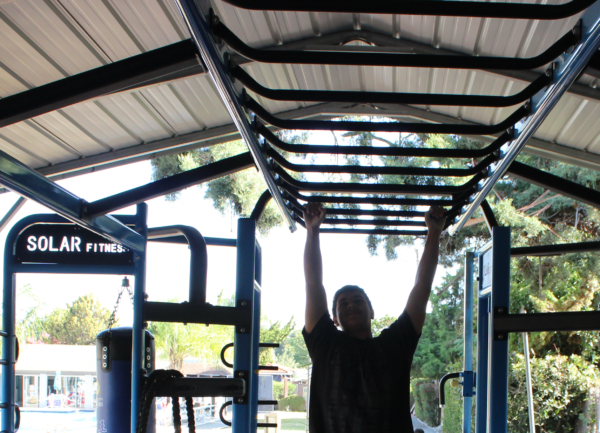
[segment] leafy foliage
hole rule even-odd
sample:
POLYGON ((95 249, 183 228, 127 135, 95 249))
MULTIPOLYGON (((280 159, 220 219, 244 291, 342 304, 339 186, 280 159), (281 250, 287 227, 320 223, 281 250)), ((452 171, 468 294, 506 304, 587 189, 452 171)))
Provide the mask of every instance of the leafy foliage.
POLYGON ((371 325, 373 337, 378 336, 383 330, 387 328, 393 323, 397 320, 397 317, 388 315, 378 318, 372 320, 371 325))
POLYGON ((291 395, 286 398, 284 398, 278 401, 278 410, 282 411, 299 412, 306 412, 306 400, 301 396, 295 395, 291 395))
MULTIPOLYGON (((205 198, 210 199, 216 209, 224 215, 228 212, 244 217, 249 217, 259 198, 267 188, 262 177, 254 167, 242 171, 218 178, 209 182, 206 186, 205 198)), ((151 161, 153 169, 153 180, 161 179, 249 151, 243 141, 239 140, 176 155, 172 155, 156 158, 151 161)), ((282 218, 272 200, 267 206, 257 224, 258 229, 262 234, 266 234, 274 227, 282 223, 282 218)), ((307 137, 306 133, 299 134, 286 131, 282 131, 278 133, 286 142, 297 143, 305 141, 307 137)), ((176 200, 181 193, 173 193, 166 197, 167 200, 176 200)))
POLYGON ((40 328, 41 332, 40 339, 42 343, 53 344, 88 345, 95 344, 97 335, 107 327, 108 322, 111 312, 102 306, 99 300, 90 294, 78 298, 72 303, 63 308, 56 309, 42 319, 40 328))
POLYGON ((417 380, 413 380, 412 385, 413 394, 415 401, 415 413, 418 418, 430 426, 437 426, 440 422, 439 397, 437 381, 429 379, 419 379, 417 380))
MULTIPOLYGON (((274 381, 273 384, 273 396, 275 400, 280 400, 284 398, 285 385, 284 382, 280 381, 274 381)), ((296 389, 296 385, 290 382, 288 382, 288 396, 294 393, 295 389, 296 389)))
MULTIPOLYGON (((591 387, 597 384, 598 376, 597 367, 588 363, 580 356, 547 355, 543 358, 531 358, 532 383, 533 393, 535 397, 536 424, 542 432, 563 432, 573 431, 576 423, 582 412, 583 404, 589 397, 589 391, 591 387)), ((517 433, 528 433, 528 418, 524 355, 514 353, 511 357, 512 368, 509 380, 509 389, 510 401, 508 418, 510 431, 517 433)))

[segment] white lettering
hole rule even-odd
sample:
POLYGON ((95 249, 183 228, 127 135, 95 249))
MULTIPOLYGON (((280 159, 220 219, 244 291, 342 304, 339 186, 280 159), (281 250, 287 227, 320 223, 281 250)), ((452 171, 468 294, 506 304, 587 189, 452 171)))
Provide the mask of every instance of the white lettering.
POLYGON ((110 253, 111 251, 111 244, 104 244, 104 252, 110 253))
POLYGON ((71 237, 71 251, 74 252, 77 250, 77 252, 81 252, 80 246, 81 242, 81 238, 77 237, 71 237))
POLYGON ((116 244, 112 244, 111 247, 111 251, 112 253, 116 253, 116 244))
POLYGON ((94 252, 97 252, 97 245, 98 244, 94 243, 94 252))
POLYGON ((65 235, 62 239, 61 244, 59 250, 61 252, 66 249, 67 252, 70 252, 69 244, 69 240, 65 235))
POLYGON ((35 251, 37 248, 36 241, 36 237, 34 236, 30 236, 27 241, 28 243, 27 249, 30 251, 35 251))
POLYGON ((41 251, 46 251, 48 248, 48 239, 44 236, 43 236, 38 239, 38 249, 41 251))
POLYGON ((58 248, 55 248, 53 245, 53 238, 51 235, 49 238, 49 251, 54 252, 58 251, 58 248))
POLYGON ((94 244, 86 243, 86 252, 89 252, 91 249, 93 245, 94 244))
POLYGON ((99 244, 99 246, 100 252, 104 252, 104 244, 99 244))
POLYGON ((117 246, 117 251, 118 253, 122 253, 123 252, 123 248, 119 243, 117 246))

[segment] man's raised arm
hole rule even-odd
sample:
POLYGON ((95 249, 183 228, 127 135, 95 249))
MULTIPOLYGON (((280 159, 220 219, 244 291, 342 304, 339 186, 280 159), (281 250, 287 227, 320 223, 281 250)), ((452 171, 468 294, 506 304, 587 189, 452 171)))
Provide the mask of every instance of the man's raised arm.
POLYGON ((304 210, 304 219, 307 231, 307 237, 304 255, 304 269, 306 285, 306 299, 305 328, 307 333, 311 332, 319 320, 327 311, 327 304, 326 293, 323 284, 323 267, 320 246, 319 232, 321 224, 325 218, 326 213, 321 204, 309 203, 304 210))
POLYGON ((406 309, 410 317, 417 334, 421 334, 426 315, 426 309, 430 294, 438 262, 440 237, 445 224, 444 209, 438 206, 432 206, 425 216, 425 220, 428 228, 428 233, 423 254, 420 263, 419 263, 415 285, 410 294, 407 302, 406 309))

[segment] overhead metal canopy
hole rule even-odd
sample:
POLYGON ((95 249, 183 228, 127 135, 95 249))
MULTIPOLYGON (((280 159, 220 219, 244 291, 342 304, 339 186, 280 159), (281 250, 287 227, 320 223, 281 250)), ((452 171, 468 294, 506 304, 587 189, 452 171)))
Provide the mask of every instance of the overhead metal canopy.
MULTIPOLYGON (((174 3, 168 0, 136 0, 124 2, 47 0, 43 2, 15 0, 0 4, 0 110, 0 149, 42 174, 57 179, 236 139, 239 134, 190 42, 188 31, 174 3)), ((296 124, 291 119, 324 120, 343 115, 372 115, 390 117, 409 123, 466 125, 455 130, 479 135, 473 137, 490 143, 502 132, 483 125, 501 124, 518 106, 503 106, 531 83, 538 83, 547 65, 532 71, 494 70, 503 63, 486 62, 485 57, 536 58, 572 29, 582 14, 546 21, 511 19, 314 12, 250 11, 217 0, 210 4, 225 27, 233 30, 240 46, 249 46, 248 57, 265 52, 299 50, 306 54, 308 64, 255 63, 231 50, 231 59, 239 65, 239 77, 250 89, 249 94, 272 123, 286 128, 296 124), (412 99, 375 103, 313 102, 302 101, 308 91, 356 91, 365 94, 423 94, 440 95, 439 101, 451 94, 467 95, 463 106, 409 105, 412 99), (404 54, 421 54, 436 60, 450 54, 467 65, 474 56, 483 69, 411 68, 376 66, 389 54, 404 54), (332 50, 342 60, 345 53, 356 53, 361 60, 357 65, 310 64, 312 58, 329 58, 332 50), (259 94, 270 88, 270 98, 280 89, 292 90, 279 99, 295 99, 277 102, 259 94), (482 95, 494 95, 496 108, 477 107, 482 95)), ((529 141, 525 151, 590 168, 600 168, 600 125, 593 121, 600 113, 600 91, 596 89, 599 62, 595 57, 529 141)), ((530 10, 546 11, 588 7, 584 0, 577 0, 555 8, 534 6, 530 10)), ((422 126, 421 130, 441 130, 438 126, 422 126)), ((321 125, 313 121, 302 125, 321 125)))
MULTIPOLYGON (((178 146, 208 145, 195 139, 194 132, 204 141, 213 138, 230 139, 231 121, 209 81, 200 65, 173 72, 174 76, 194 75, 140 88, 146 80, 142 76, 137 83, 124 83, 129 90, 102 97, 98 96, 0 129, 0 148, 21 161, 47 175, 78 171, 87 172, 93 167, 137 161, 178 146)), ((165 46, 187 40, 189 34, 174 4, 167 0, 114 2, 104 1, 35 1, 17 0, 0 5, 0 96, 4 98, 165 46)), ((315 50, 331 44, 364 51, 449 54, 532 57, 540 53, 575 24, 578 16, 552 21, 506 20, 501 19, 289 12, 249 12, 218 1, 214 5, 217 15, 248 45, 259 48, 315 50)), ((518 92, 539 75, 533 72, 465 71, 344 66, 279 65, 253 64, 237 56, 234 57, 257 82, 272 88, 440 93, 493 94, 504 96, 518 92)), ((585 120, 597 118, 600 98, 594 71, 588 69, 570 91, 534 136, 554 152, 568 154, 570 162, 582 161, 589 167, 588 155, 600 155, 600 125, 585 120), (582 156, 571 150, 583 151, 582 156)), ((435 113, 474 123, 493 124, 515 109, 425 106, 420 119, 435 122, 435 113)), ((255 97, 271 113, 286 113, 285 118, 294 118, 293 110, 299 110, 297 117, 307 117, 303 109, 312 103, 277 102, 255 97)), ((371 114, 372 107, 352 107, 337 114, 371 114)), ((162 75, 151 79, 150 83, 174 78, 162 75)))

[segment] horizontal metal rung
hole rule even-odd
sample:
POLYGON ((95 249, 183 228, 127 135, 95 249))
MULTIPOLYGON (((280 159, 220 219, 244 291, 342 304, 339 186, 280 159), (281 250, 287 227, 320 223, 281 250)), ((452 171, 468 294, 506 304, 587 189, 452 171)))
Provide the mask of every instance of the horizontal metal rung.
POLYGON ((293 178, 281 168, 275 167, 274 172, 278 174, 281 180, 295 188, 302 191, 320 192, 327 193, 355 193, 394 194, 398 195, 402 194, 439 196, 459 194, 473 189, 481 179, 486 178, 483 174, 479 173, 462 185, 453 186, 441 185, 422 185, 400 184, 368 184, 354 183, 332 182, 307 182, 299 181, 293 178))
POLYGON ((418 123, 390 122, 333 121, 311 120, 291 120, 278 118, 271 114, 253 99, 246 94, 245 107, 253 112, 265 122, 280 128, 294 130, 312 130, 390 132, 451 134, 464 135, 490 135, 506 131, 529 114, 530 110, 524 106, 519 108, 500 123, 492 125, 478 125, 418 123))
POLYGON ((212 33, 241 55, 258 62, 281 64, 342 65, 434 68, 457 69, 533 70, 544 66, 553 61, 572 46, 579 42, 579 38, 574 31, 569 31, 551 46, 538 56, 530 58, 522 58, 479 56, 478 57, 445 55, 386 53, 335 52, 335 46, 330 52, 304 51, 263 50, 250 47, 214 16, 211 27, 212 33))
POLYGON ((286 195, 306 202, 327 203, 352 204, 392 205, 393 206, 427 206, 438 205, 446 207, 458 205, 466 203, 466 199, 431 199, 409 198, 383 197, 368 197, 336 196, 314 195, 309 196, 301 194, 296 189, 283 185, 286 195))
POLYGON ((157 386, 155 396, 160 397, 240 397, 245 395, 245 380, 236 378, 200 378, 184 377, 171 379, 157 386))
POLYGON ((541 75, 520 92, 510 96, 476 95, 447 94, 387 92, 302 90, 276 89, 267 88, 258 83, 241 67, 237 66, 232 71, 232 76, 240 81, 248 89, 259 95, 272 100, 287 101, 332 102, 378 104, 402 104, 450 106, 501 107, 513 106, 524 102, 536 94, 552 81, 551 73, 541 75))
POLYGON ((427 148, 384 147, 368 146, 343 146, 290 144, 282 141, 272 132, 265 125, 258 127, 258 131, 267 141, 281 150, 292 153, 307 154, 328 154, 382 156, 413 157, 461 158, 476 158, 488 156, 512 139, 511 134, 505 132, 494 141, 484 148, 480 149, 449 149, 427 148))
POLYGON ((585 311, 582 312, 533 313, 523 314, 494 315, 493 319, 494 333, 519 332, 541 332, 564 331, 577 331, 600 330, 600 311, 585 311))
POLYGON ((227 3, 240 8, 255 10, 344 13, 385 14, 420 15, 433 16, 478 17, 538 20, 554 20, 568 17, 577 14, 592 4, 595 0, 574 0, 565 4, 555 5, 523 3, 510 3, 502 2, 494 3, 484 2, 448 1, 405 0, 401 1, 380 0, 376 1, 350 0, 341 2, 331 0, 327 1, 317 0, 289 1, 273 0, 223 0, 227 3))
POLYGON ((315 173, 341 173, 360 174, 383 175, 427 176, 452 177, 457 177, 472 176, 484 170, 500 158, 496 155, 491 155, 472 167, 461 169, 439 168, 405 167, 373 166, 343 165, 294 164, 290 162, 272 148, 268 148, 266 153, 268 157, 271 157, 278 165, 292 171, 304 173, 308 172, 315 173))

